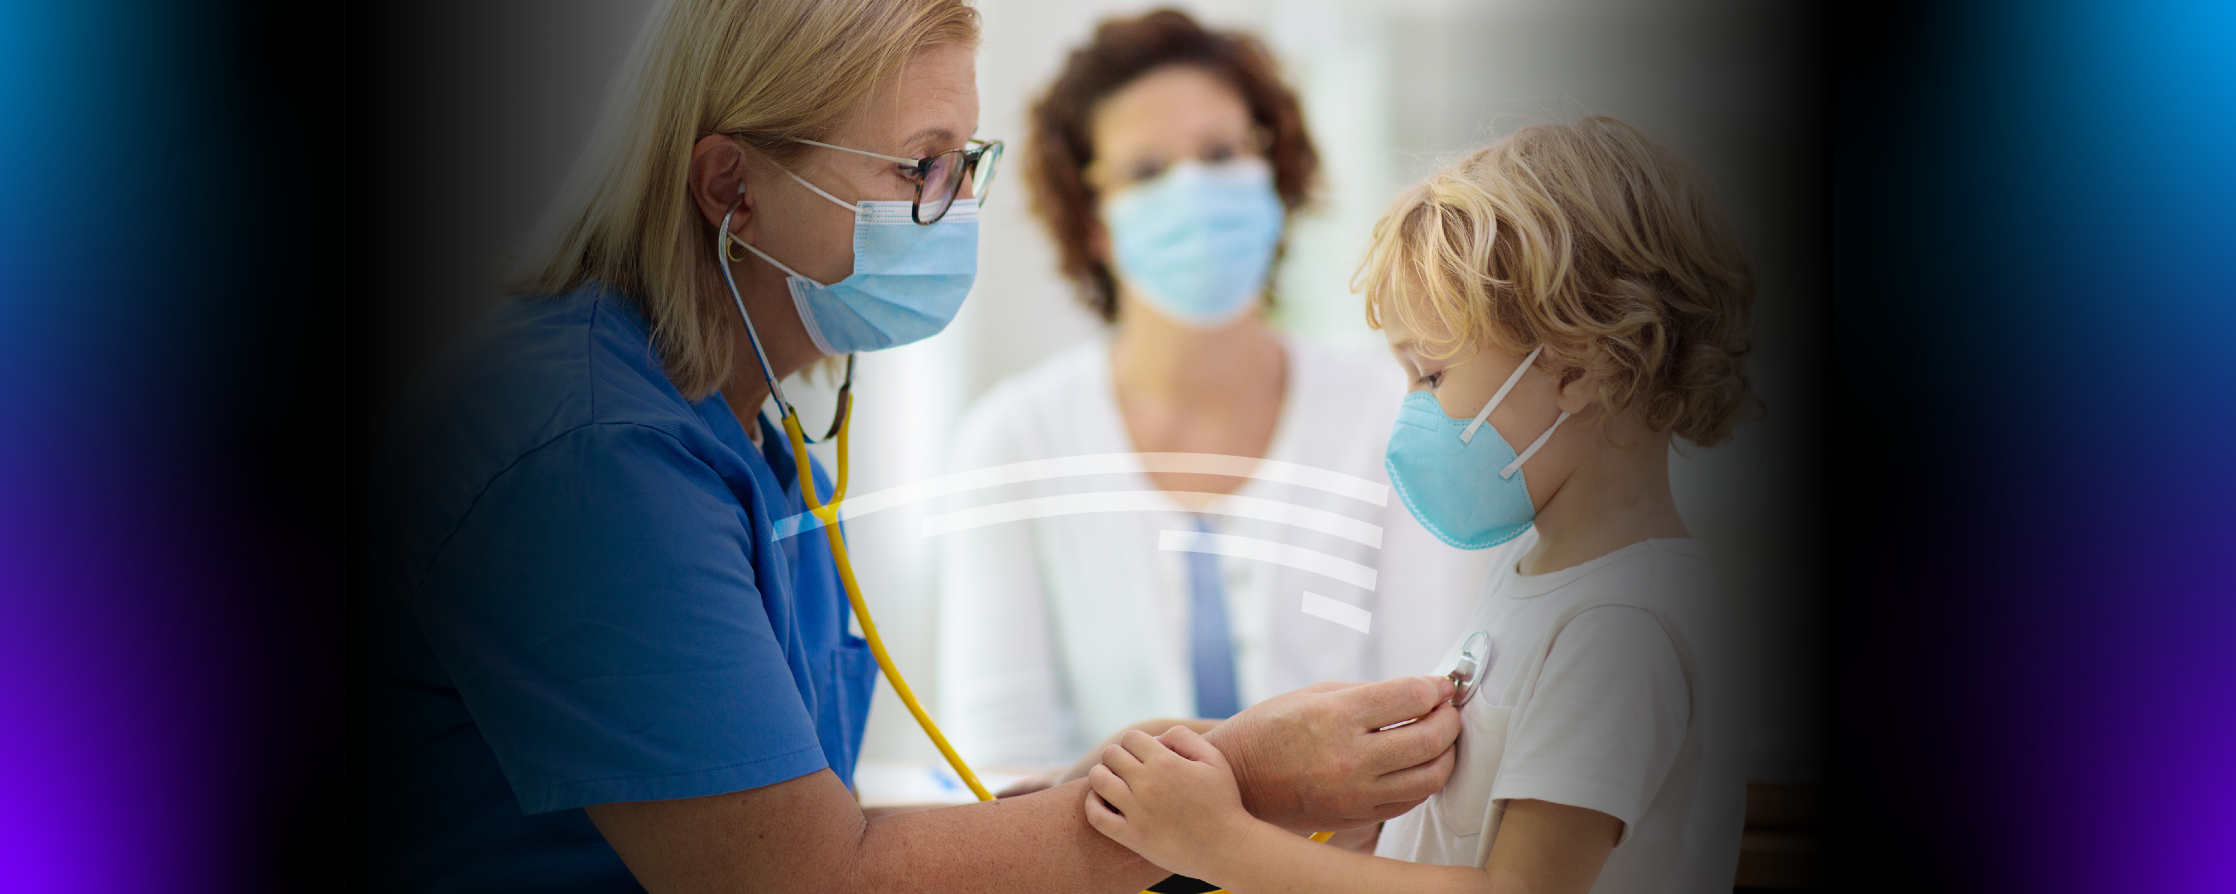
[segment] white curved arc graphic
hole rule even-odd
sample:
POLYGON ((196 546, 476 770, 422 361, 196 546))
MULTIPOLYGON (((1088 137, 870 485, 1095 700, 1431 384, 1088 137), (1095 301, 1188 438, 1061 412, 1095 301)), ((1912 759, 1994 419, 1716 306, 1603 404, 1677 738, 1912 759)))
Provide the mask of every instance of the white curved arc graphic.
MULTIPOLYGON (((840 506, 840 519, 851 519, 951 494, 1023 482, 1075 476, 1153 472, 1243 477, 1306 487, 1356 499, 1378 506, 1387 506, 1389 487, 1383 483, 1307 465, 1226 455, 1181 453, 1112 453, 1034 460, 961 472, 847 498, 840 506)), ((773 535, 779 540, 821 527, 821 519, 805 512, 777 520, 773 535)))
POLYGON ((1305 614, 1325 619, 1363 633, 1371 633, 1371 613, 1363 609, 1304 590, 1299 609, 1305 614))
POLYGON ((1160 532, 1158 549, 1162 550, 1205 553, 1270 562, 1326 576, 1372 591, 1376 588, 1377 573, 1376 569, 1313 550, 1261 539, 1193 531, 1164 530, 1160 532))
MULTIPOLYGON (((993 504, 934 516, 923 521, 920 535, 927 538, 961 530, 1014 521, 1055 516, 1109 512, 1170 512, 1178 509, 1172 499, 1160 491, 1121 491, 1062 495, 993 504)), ((1195 494, 1209 504, 1199 512, 1283 523, 1336 536, 1379 549, 1383 532, 1379 526, 1323 510, 1272 500, 1230 495, 1195 494)))

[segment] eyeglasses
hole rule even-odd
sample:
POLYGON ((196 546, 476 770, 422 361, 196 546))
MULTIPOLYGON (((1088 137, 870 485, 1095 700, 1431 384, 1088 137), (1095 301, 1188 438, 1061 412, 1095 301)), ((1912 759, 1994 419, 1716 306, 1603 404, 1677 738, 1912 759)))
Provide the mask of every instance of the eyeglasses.
POLYGON ((904 168, 903 174, 916 184, 916 193, 912 209, 912 218, 916 224, 929 225, 941 219, 951 206, 966 178, 971 181, 973 197, 984 202, 1004 147, 1001 141, 970 140, 964 148, 952 149, 919 159, 893 156, 799 138, 797 142, 871 157, 896 163, 904 168))

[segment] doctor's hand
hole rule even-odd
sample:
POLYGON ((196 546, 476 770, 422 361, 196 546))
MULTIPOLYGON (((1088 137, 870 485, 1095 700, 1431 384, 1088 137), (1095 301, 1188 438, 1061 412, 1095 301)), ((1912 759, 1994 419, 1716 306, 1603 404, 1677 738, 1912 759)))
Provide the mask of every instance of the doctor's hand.
POLYGON ((1459 713, 1448 705, 1452 684, 1443 677, 1407 677, 1369 684, 1322 683, 1268 699, 1220 723, 1204 736, 1230 764, 1246 808, 1258 818, 1296 832, 1337 831, 1393 818, 1411 809, 1443 786, 1457 759, 1453 746, 1460 729, 1459 713))

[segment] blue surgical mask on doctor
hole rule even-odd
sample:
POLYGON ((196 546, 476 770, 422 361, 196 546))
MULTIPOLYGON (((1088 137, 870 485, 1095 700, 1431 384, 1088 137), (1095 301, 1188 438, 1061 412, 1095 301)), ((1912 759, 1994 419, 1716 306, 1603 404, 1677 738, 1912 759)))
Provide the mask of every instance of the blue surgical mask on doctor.
POLYGON ((1518 455, 1487 419, 1531 367, 1543 349, 1541 345, 1529 354, 1472 420, 1449 417, 1432 395, 1424 391, 1411 392, 1404 400, 1386 450, 1386 469, 1392 484, 1411 513, 1430 532, 1453 547, 1472 550, 1488 548, 1512 540, 1533 525, 1534 509, 1521 469, 1571 414, 1565 411, 1518 455))
POLYGON ((1167 315, 1196 328, 1215 328, 1246 315, 1262 291, 1284 224, 1285 208, 1273 184, 1271 167, 1261 158, 1241 158, 1211 163, 1189 160, 1174 165, 1156 178, 1116 194, 1103 204, 1102 219, 1111 236, 1115 267, 1143 299, 1167 315))
POLYGON ((978 200, 958 198, 935 224, 915 224, 910 201, 845 202, 787 170, 787 175, 818 195, 855 213, 853 273, 840 282, 826 285, 806 277, 730 232, 729 239, 786 273, 786 281, 800 317, 816 347, 829 356, 879 350, 918 341, 939 333, 954 319, 976 276, 978 200))

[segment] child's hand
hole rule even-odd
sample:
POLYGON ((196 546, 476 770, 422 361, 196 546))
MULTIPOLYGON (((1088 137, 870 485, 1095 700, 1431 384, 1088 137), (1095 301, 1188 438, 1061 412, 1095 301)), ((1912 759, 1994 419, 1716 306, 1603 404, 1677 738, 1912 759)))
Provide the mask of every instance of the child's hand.
POLYGON ((1105 748, 1102 761, 1088 772, 1092 791, 1086 800, 1087 819, 1096 829, 1166 870, 1201 879, 1213 874, 1223 855, 1232 855, 1255 821, 1244 809, 1237 784, 1224 756, 1200 735, 1181 725, 1156 738, 1135 730, 1125 733, 1118 744, 1105 748))

